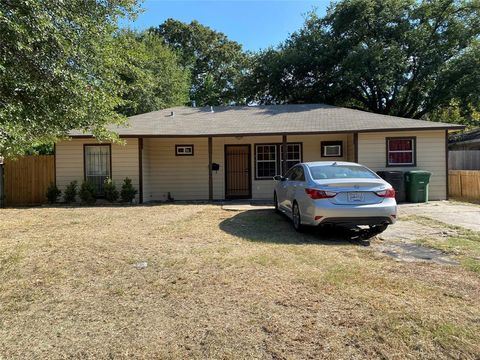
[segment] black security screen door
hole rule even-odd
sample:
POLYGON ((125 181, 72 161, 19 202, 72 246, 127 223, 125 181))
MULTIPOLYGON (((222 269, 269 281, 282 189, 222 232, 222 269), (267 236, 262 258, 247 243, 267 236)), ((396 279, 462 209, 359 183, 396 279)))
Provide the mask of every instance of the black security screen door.
POLYGON ((251 198, 251 178, 250 145, 227 145, 225 148, 225 173, 226 189, 225 194, 226 198, 234 199, 235 198, 251 198))
POLYGON ((104 184, 106 179, 111 177, 111 149, 109 145, 84 145, 85 179, 94 185, 99 196, 103 196, 104 184))

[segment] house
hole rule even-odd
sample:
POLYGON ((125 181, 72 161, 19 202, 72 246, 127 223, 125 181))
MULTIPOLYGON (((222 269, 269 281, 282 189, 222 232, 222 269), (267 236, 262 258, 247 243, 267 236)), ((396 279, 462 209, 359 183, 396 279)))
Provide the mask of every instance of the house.
POLYGON ((467 132, 450 134, 449 139, 449 170, 480 170, 480 127, 467 132))
POLYGON ((130 177, 139 192, 137 200, 141 202, 164 201, 170 198, 177 200, 272 199, 273 193, 273 176, 284 172, 295 163, 303 161, 336 160, 359 162, 374 170, 397 169, 403 170, 422 169, 431 171, 430 200, 447 199, 447 151, 448 131, 463 126, 389 116, 320 104, 305 105, 285 105, 201 108, 179 107, 129 117, 127 127, 112 127, 124 141, 123 145, 97 142, 91 135, 76 131, 70 133, 71 139, 56 144, 56 184, 62 191, 71 180, 90 179, 101 190, 104 179, 110 176, 119 186, 125 177, 130 177))
POLYGON ((449 149, 454 150, 480 150, 480 128, 477 128, 467 132, 454 134, 450 135, 449 140, 449 149))

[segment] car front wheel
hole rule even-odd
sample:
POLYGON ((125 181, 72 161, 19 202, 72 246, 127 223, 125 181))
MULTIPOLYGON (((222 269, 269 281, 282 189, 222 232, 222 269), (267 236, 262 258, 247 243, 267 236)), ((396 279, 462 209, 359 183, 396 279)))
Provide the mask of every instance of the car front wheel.
POLYGON ((292 214, 292 218, 293 226, 296 231, 301 232, 303 231, 304 227, 301 222, 301 216, 298 204, 295 202, 293 203, 292 214))
POLYGON ((279 207, 278 200, 276 192, 274 192, 274 196, 273 201, 274 199, 274 205, 275 211, 276 213, 280 213, 279 207))

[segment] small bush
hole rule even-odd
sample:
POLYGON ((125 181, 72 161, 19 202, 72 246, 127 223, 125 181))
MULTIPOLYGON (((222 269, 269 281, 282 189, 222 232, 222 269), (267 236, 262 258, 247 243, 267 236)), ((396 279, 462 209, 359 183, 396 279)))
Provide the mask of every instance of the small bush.
POLYGON ((104 186, 104 195, 106 200, 110 202, 114 202, 118 200, 119 196, 119 193, 114 182, 113 182, 111 178, 107 178, 105 181, 104 186))
POLYGON ((75 202, 77 193, 77 181, 72 181, 66 188, 64 192, 64 199, 65 203, 70 203, 75 202))
POLYGON ((49 203, 52 204, 56 203, 61 194, 61 192, 58 188, 54 183, 51 183, 47 189, 46 196, 49 203))
POLYGON ((137 190, 133 187, 132 182, 132 180, 128 178, 125 178, 122 186, 121 193, 121 198, 123 202, 126 202, 131 203, 135 197, 136 193, 137 195, 137 190))
POLYGON ((95 187, 90 181, 86 180, 82 182, 79 193, 79 196, 82 202, 88 204, 94 204, 96 201, 96 191, 95 187))

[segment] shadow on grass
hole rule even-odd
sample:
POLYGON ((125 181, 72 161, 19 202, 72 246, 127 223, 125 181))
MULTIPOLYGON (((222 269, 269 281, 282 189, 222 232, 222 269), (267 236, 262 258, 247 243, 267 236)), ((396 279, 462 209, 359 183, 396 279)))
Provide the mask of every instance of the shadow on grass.
POLYGON ((240 212, 233 216, 222 221, 219 225, 220 229, 230 234, 250 241, 257 242, 285 244, 299 244, 314 243, 326 245, 346 245, 357 244, 365 246, 370 243, 360 237, 357 231, 340 228, 331 228, 307 227, 304 232, 299 233, 294 230, 290 220, 286 216, 277 214, 272 210, 250 210, 248 211, 240 212))

